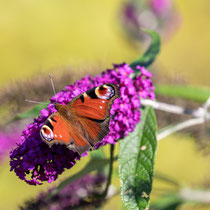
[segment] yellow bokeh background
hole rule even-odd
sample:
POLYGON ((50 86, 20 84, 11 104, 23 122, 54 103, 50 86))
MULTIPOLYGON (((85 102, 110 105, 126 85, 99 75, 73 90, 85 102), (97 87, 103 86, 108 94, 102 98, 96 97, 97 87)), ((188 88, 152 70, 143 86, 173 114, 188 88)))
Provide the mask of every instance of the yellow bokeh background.
MULTIPOLYGON (((123 1, 121 0, 108 0, 104 1, 90 0, 86 1, 78 0, 47 0, 43 1, 39 0, 21 0, 17 1, 7 0, 8 1, 0 0, 0 88, 20 79, 28 78, 37 74, 41 71, 51 73, 62 68, 71 66, 75 71, 88 68, 98 65, 103 70, 106 68, 111 67, 112 63, 130 62, 139 56, 141 52, 128 43, 124 36, 119 25, 119 14, 123 1)), ((161 52, 155 64, 159 66, 161 71, 166 75, 183 77, 189 84, 198 85, 209 86, 210 46, 210 30, 209 26, 210 14, 210 1, 204 0, 176 0, 175 5, 180 14, 181 23, 177 31, 172 38, 162 45, 161 52)), ((203 157, 196 149, 193 139, 189 137, 180 135, 176 135, 159 142, 155 169, 167 174, 174 178, 184 185, 195 186, 200 186, 209 175, 210 171, 209 162, 209 157, 203 157)), ((27 199, 32 198, 41 190, 50 187, 50 183, 40 187, 29 186, 15 176, 13 172, 9 172, 9 166, 7 162, 0 166, 0 209, 15 209, 27 199)), ((118 196, 105 205, 104 209, 121 209, 122 205, 118 196)), ((86 163, 88 158, 85 158, 72 169, 66 172, 63 176, 71 175, 82 168, 86 163)), ((192 209, 188 206, 185 206, 180 209, 192 209)), ((159 185, 155 180, 154 188, 159 185)), ((201 208, 197 207, 193 209, 205 209, 201 208)), ((63 178, 61 177, 58 182, 63 178)))
MULTIPOLYGON (((94 0, 84 1, 80 0, 76 1, 70 0, 57 1, 59 0, 33 1, 22 0, 15 2, 10 0, 6 1, 0 0, 0 68, 1 72, 0 83, 1 85, 13 80, 33 75, 40 71, 52 72, 52 69, 69 66, 77 66, 84 67, 88 65, 99 63, 105 68, 113 63, 118 63, 124 61, 129 62, 136 58, 140 53, 137 49, 135 49, 124 39, 119 24, 119 13, 122 6, 122 0, 114 0, 100 1, 94 0)), ((181 24, 175 35, 167 43, 162 46, 162 50, 157 62, 162 66, 161 70, 171 75, 178 74, 185 76, 189 83, 197 84, 210 85, 207 77, 210 51, 210 31, 208 26, 210 16, 209 12, 210 6, 210 1, 188 0, 183 1, 176 0, 175 5, 180 14, 181 24)))

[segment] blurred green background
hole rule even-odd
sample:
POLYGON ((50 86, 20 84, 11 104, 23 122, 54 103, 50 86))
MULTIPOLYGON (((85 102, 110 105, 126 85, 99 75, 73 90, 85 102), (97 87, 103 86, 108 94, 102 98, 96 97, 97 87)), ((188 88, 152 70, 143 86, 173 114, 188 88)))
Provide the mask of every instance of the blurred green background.
MULTIPOLYGON (((40 72, 52 73, 59 69, 71 66, 76 71, 86 72, 86 69, 91 69, 91 66, 98 66, 99 71, 111 67, 112 63, 131 62, 142 53, 127 42, 122 34, 122 30, 119 25, 119 14, 123 1, 121 0, 108 0, 104 1, 90 0, 86 1, 82 0, 47 0, 43 1, 39 0, 34 1, 32 0, 6 1, 0 0, 0 68, 1 72, 0 81, 0 87, 5 86, 17 80, 32 77, 40 72)), ((180 14, 181 24, 178 30, 171 39, 162 45, 161 52, 155 64, 159 66, 159 70, 166 76, 183 78, 189 84, 196 85, 209 86, 210 46, 210 30, 209 26, 210 14, 210 1, 192 0, 176 0, 175 4, 180 14)), ((171 176, 185 185, 197 186, 203 183, 210 173, 209 157, 203 157, 196 149, 193 141, 190 137, 181 135, 176 135, 159 142, 155 169, 171 176)), ((13 172, 9 172, 8 160, 0 168, 0 209, 15 209, 25 200, 34 196, 41 190, 52 186, 52 184, 47 184, 38 187, 30 186, 19 180, 13 172)), ((104 209, 121 209, 122 205, 118 195, 105 205, 104 209)), ((88 158, 84 158, 73 169, 66 172, 63 177, 80 170, 85 164, 88 158)), ((154 181, 154 189, 161 185, 156 181, 154 181)), ((187 204, 180 209, 191 209, 187 204)), ((119 184, 116 175, 114 182, 119 184)), ((156 195, 154 190, 152 196, 152 200, 156 195)), ((193 209, 202 209, 199 207, 194 207, 193 209)), ((204 209, 210 209, 209 206, 204 209)), ((62 179, 61 176, 58 181, 62 179)))

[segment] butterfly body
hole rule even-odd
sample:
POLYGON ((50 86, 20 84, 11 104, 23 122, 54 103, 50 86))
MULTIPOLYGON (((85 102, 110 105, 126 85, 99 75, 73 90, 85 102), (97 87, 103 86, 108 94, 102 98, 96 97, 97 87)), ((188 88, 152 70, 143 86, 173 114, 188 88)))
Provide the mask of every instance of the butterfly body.
POLYGON ((45 142, 51 146, 53 144, 65 144, 68 149, 74 150, 81 154, 88 150, 97 143, 101 141, 109 132, 110 112, 111 106, 116 98, 119 97, 119 91, 117 86, 112 84, 106 84, 91 89, 79 95, 71 100, 68 104, 64 105, 56 103, 55 106, 57 112, 48 117, 48 118, 42 127, 40 131, 40 136, 45 142))

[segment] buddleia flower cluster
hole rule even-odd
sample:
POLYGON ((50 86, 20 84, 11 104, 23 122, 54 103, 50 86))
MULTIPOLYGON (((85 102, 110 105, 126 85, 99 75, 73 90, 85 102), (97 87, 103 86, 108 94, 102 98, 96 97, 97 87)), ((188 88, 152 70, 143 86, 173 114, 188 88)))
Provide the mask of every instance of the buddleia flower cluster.
MULTIPOLYGON (((56 111, 54 104, 55 103, 67 104, 76 96, 92 88, 103 84, 110 83, 117 85, 119 87, 120 97, 115 100, 110 111, 111 115, 111 119, 109 128, 110 130, 109 134, 100 142, 94 146, 94 150, 106 144, 114 144, 118 141, 121 140, 131 132, 133 131, 137 123, 140 122, 141 112, 140 113, 141 98, 145 98, 154 99, 154 87, 151 80, 152 74, 143 67, 137 65, 136 68, 139 72, 139 76, 134 76, 134 71, 128 64, 124 63, 119 65, 114 65, 113 68, 106 71, 99 75, 92 77, 88 75, 80 80, 76 81, 73 85, 69 85, 50 99, 51 102, 46 109, 41 110, 41 115, 37 118, 23 130, 21 138, 16 148, 10 152, 10 159, 11 171, 14 171, 19 178, 32 185, 42 184, 45 181, 51 182, 55 181, 64 170, 69 169, 75 165, 76 161, 82 157, 75 151, 69 150, 63 145, 54 145, 50 148, 41 138, 39 133, 42 126, 49 116, 56 111)), ((81 156, 87 155, 86 153, 81 156)))
POLYGON ((103 186, 105 182, 105 176, 101 174, 95 175, 91 175, 89 174, 67 185, 56 194, 57 195, 52 196, 48 199, 47 200, 48 197, 54 189, 55 188, 52 188, 46 192, 39 194, 36 200, 27 201, 23 207, 22 205, 21 210, 45 209, 61 210, 78 209, 95 209, 98 205, 99 207, 104 200, 104 199, 99 200, 100 196, 96 197, 101 194, 104 186, 103 186))
POLYGON ((133 0, 130 0, 125 3, 121 13, 121 21, 123 25, 123 29, 126 31, 130 38, 137 41, 141 41, 145 39, 145 34, 141 30, 141 28, 146 28, 152 30, 158 31, 163 38, 167 39, 174 33, 178 26, 180 21, 180 18, 174 6, 174 0, 141 0, 137 1, 133 0))

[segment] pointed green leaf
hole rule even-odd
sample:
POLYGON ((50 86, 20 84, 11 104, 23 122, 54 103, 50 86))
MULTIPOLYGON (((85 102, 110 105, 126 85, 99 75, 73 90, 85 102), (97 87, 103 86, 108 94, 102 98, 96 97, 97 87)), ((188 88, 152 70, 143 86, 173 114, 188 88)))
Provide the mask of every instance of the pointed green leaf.
MULTIPOLYGON (((135 71, 136 69, 135 67, 138 65, 147 67, 151 65, 154 61, 160 50, 161 40, 161 39, 158 33, 154 31, 147 30, 143 30, 152 38, 152 41, 149 47, 145 53, 138 59, 130 64, 130 65, 135 71)), ((137 71, 139 71, 138 69, 137 71)))
POLYGON ((123 140, 120 141, 119 156, 119 175, 121 183, 121 198, 125 206, 129 209, 138 209, 142 210, 149 207, 149 198, 152 188, 154 165, 157 144, 156 135, 157 130, 156 125, 156 120, 154 112, 151 107, 147 107, 142 110, 141 121, 136 127, 134 131, 127 137, 123 140))

